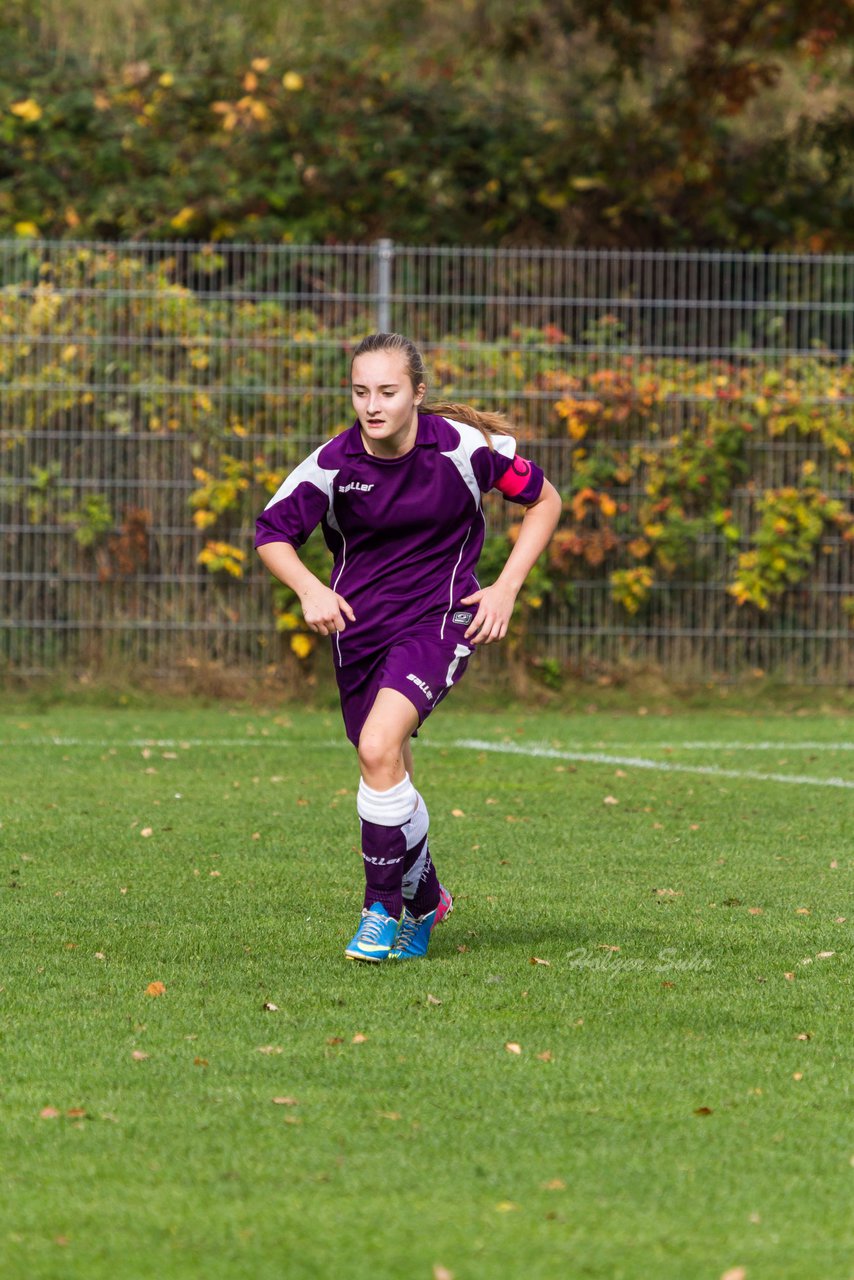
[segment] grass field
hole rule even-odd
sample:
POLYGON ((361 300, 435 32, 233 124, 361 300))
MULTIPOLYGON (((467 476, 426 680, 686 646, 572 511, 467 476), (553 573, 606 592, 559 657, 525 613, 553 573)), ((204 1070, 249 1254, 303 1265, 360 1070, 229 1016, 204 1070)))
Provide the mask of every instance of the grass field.
POLYGON ((431 808, 434 857, 457 902, 423 962, 360 967, 342 958, 361 905, 353 759, 335 713, 211 708, 22 710, 0 717, 2 870, 0 1275, 6 1280, 131 1278, 453 1280, 720 1280, 850 1280, 854 1273, 854 1139, 851 950, 854 849, 854 728, 850 718, 816 715, 472 713, 450 704, 427 726, 416 749, 417 781, 431 808))

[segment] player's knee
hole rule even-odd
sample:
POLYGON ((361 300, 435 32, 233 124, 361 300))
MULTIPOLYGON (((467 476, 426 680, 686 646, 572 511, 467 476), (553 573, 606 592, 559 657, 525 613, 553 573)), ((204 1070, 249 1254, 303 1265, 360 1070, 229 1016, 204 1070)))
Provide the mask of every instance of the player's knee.
POLYGON ((373 729, 365 729, 360 736, 357 750, 361 769, 364 775, 374 775, 394 772, 401 758, 401 748, 399 743, 381 731, 373 729))

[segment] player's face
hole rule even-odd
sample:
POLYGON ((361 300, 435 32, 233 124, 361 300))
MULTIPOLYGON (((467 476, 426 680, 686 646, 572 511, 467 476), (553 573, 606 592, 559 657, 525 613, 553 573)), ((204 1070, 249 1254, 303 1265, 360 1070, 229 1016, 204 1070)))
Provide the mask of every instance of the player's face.
POLYGON ((352 402, 359 421, 366 449, 378 455, 393 456, 406 452, 414 446, 417 429, 417 409, 424 397, 426 389, 423 383, 414 392, 403 353, 378 351, 359 355, 352 365, 352 402))

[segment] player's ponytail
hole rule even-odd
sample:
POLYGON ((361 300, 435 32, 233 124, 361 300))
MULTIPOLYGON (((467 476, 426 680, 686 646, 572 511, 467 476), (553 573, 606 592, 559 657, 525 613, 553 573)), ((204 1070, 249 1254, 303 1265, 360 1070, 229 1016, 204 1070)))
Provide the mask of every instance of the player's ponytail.
POLYGON ((441 402, 439 403, 423 404, 419 408, 419 413, 435 414, 471 425, 483 434, 490 448, 494 448, 492 435, 513 435, 513 426, 504 414, 476 409, 472 406, 453 402, 441 402))
MULTIPOLYGON (((418 413, 438 415, 471 425, 481 432, 490 448, 494 447, 492 440, 493 435, 513 435, 512 424, 504 414, 476 409, 472 406, 453 402, 442 402, 433 404, 421 403, 418 413)), ((414 391, 427 384, 427 378, 423 357, 413 342, 403 335, 394 333, 377 333, 368 336, 361 341, 354 350, 351 363, 360 355, 379 351, 396 352, 403 356, 414 391)))

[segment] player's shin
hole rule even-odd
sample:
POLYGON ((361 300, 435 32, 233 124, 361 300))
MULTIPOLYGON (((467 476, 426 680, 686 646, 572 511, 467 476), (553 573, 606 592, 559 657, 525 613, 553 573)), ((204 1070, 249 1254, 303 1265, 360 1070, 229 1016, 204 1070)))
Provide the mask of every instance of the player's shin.
POLYGON ((412 914, 419 917, 437 907, 440 897, 440 885, 430 852, 428 843, 429 815, 423 798, 415 791, 417 805, 409 820, 402 828, 406 850, 404 855, 402 891, 404 904, 412 914))
POLYGON ((366 878, 365 907, 369 908, 375 903, 380 903, 388 914, 398 919, 403 909, 402 885, 407 844, 404 828, 412 814, 417 794, 407 774, 402 782, 387 791, 378 791, 360 782, 357 804, 361 825, 361 846, 366 878))

